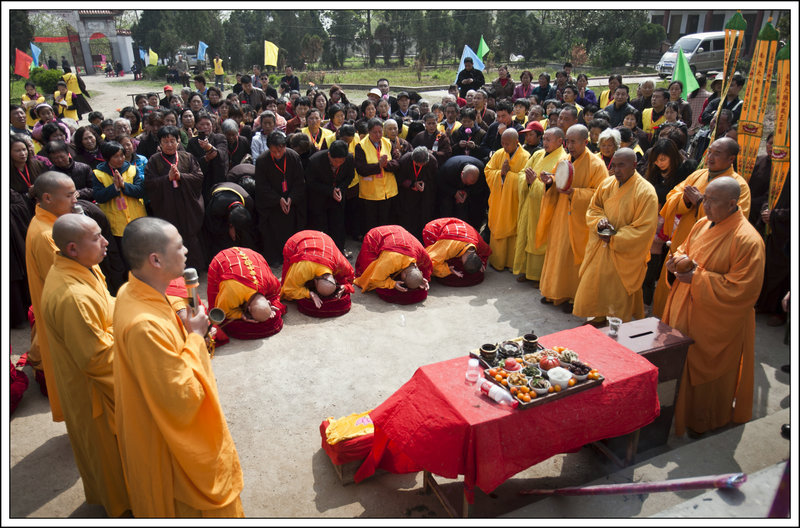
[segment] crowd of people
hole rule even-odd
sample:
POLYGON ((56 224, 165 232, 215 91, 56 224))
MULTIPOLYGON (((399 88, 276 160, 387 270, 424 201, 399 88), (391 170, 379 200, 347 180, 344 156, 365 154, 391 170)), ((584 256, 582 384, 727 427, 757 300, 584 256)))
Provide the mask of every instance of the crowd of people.
POLYGON ((718 77, 707 93, 705 76, 698 74, 700 87, 683 100, 680 80, 661 88, 646 80, 633 95, 620 75, 610 75, 607 88, 596 95, 582 72, 574 79, 568 62, 551 85, 549 74, 523 71, 517 84, 503 65, 490 83, 468 58, 446 97, 433 102, 412 91, 394 93, 384 77, 355 105, 338 85, 301 91, 299 80, 289 65, 276 90, 266 73, 243 74, 226 97, 220 72, 213 86, 197 74, 191 87, 138 95, 114 117, 91 111, 81 127, 68 78, 49 101, 29 82, 21 105, 11 106, 11 325, 32 321, 31 347, 26 356, 56 421, 65 420, 88 501, 103 504, 110 516, 130 510, 137 516, 241 516, 242 471, 218 398, 208 353, 231 338, 260 339, 281 331, 288 303, 314 318, 346 315, 356 286, 394 304, 424 301, 433 281, 450 287, 479 284, 488 265, 539 287, 542 301, 601 326, 611 316, 627 321, 652 313, 693 338, 676 406, 676 433, 699 433, 751 418, 755 308, 771 314, 770 325, 786 322, 781 302, 788 291, 789 182, 772 208, 769 199, 771 134, 748 182, 737 173, 736 129, 742 103, 737 94, 746 80, 737 74, 721 106, 718 77), (183 274, 186 265, 208 274, 207 304, 224 314, 210 320, 183 274), (362 243, 354 267, 347 239, 362 243))

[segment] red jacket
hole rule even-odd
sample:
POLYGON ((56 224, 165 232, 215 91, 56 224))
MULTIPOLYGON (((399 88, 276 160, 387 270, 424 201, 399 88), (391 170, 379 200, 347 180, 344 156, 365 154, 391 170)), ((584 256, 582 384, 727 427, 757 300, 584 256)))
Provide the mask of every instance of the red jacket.
POLYGON ((354 292, 353 282, 354 278, 354 271, 352 266, 339 250, 330 236, 320 231, 304 230, 295 234, 288 239, 283 250, 283 265, 281 282, 285 281, 286 275, 291 265, 300 261, 310 261, 330 268, 337 283, 344 285, 349 294, 354 292))
POLYGON ((364 237, 361 249, 356 262, 356 274, 360 276, 371 263, 378 258, 382 251, 391 251, 415 258, 418 267, 426 280, 430 279, 432 272, 432 264, 429 256, 420 242, 405 229, 397 225, 386 225, 371 229, 364 237))

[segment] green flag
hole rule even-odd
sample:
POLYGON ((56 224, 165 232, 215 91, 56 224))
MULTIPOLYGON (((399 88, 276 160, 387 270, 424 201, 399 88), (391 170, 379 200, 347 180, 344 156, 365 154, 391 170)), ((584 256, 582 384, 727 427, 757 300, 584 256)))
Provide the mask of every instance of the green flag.
POLYGON ((490 50, 484 39, 482 34, 480 41, 476 54, 482 59, 490 50))
POLYGON ((673 81, 677 80, 682 82, 683 88, 682 97, 685 101, 688 97, 688 94, 692 92, 699 87, 698 83, 683 52, 682 48, 679 48, 679 54, 674 67, 672 79, 673 81))

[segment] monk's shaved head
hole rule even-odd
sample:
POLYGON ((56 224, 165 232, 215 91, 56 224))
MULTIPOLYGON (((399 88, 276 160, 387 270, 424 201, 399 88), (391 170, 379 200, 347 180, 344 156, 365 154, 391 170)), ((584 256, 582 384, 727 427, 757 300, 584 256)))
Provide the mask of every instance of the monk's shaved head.
POLYGON ((409 289, 417 289, 423 284, 424 278, 422 272, 417 268, 415 264, 411 264, 409 267, 405 268, 402 274, 403 282, 405 286, 409 289))
POLYGON ((729 156, 737 156, 739 152, 740 148, 738 142, 728 137, 724 137, 716 140, 714 143, 718 143, 723 146, 725 150, 729 156))
POLYGON ((636 154, 632 149, 628 148, 620 148, 614 153, 613 157, 623 159, 621 160, 629 161, 635 164, 636 162, 636 154))
POLYGON ((483 263, 480 257, 474 249, 470 248, 463 256, 462 260, 464 272, 469 274, 476 273, 480 270, 483 265, 483 263))
POLYGON ((461 174, 463 182, 468 185, 472 185, 476 183, 479 179, 480 171, 478 167, 472 164, 468 164, 463 167, 461 174))
POLYGON ((711 191, 718 191, 725 199, 738 201, 741 193, 741 188, 738 182, 733 177, 723 176, 713 180, 707 185, 706 192, 711 191))
POLYGON ((517 131, 512 128, 508 128, 502 133, 501 140, 501 144, 503 148, 509 155, 515 152, 519 145, 519 136, 517 131))
POLYGON ((34 197, 41 201, 42 198, 45 193, 55 194, 62 186, 72 182, 71 178, 64 173, 52 171, 47 171, 37 177, 31 190, 34 197))
POLYGON ((323 297, 327 297, 332 295, 336 292, 337 286, 336 282, 332 275, 328 273, 314 278, 315 287, 318 294, 323 297))
POLYGON ((269 302, 264 295, 256 292, 251 298, 248 304, 248 309, 251 318, 259 322, 263 322, 269 319, 272 315, 272 308, 269 302))
POLYGON ((568 139, 573 137, 578 140, 583 141, 588 140, 589 136, 589 131, 584 125, 576 124, 569 127, 566 133, 566 136, 568 139))
POLYGON ((512 141, 517 141, 518 143, 518 132, 513 128, 508 128, 502 133, 501 140, 503 139, 510 138, 507 140, 512 141))
POLYGON ((140 269, 146 262, 151 253, 165 253, 170 237, 167 228, 173 225, 162 219, 154 217, 141 217, 130 222, 125 228, 122 239, 122 247, 124 256, 132 270, 140 269))
POLYGON ((66 249, 69 243, 78 242, 83 238, 90 235, 94 229, 99 228, 98 224, 90 217, 79 214, 73 214, 71 213, 60 216, 53 225, 52 236, 55 243, 58 248, 62 253, 66 253, 66 249))
POLYGON ((544 133, 545 136, 556 136, 559 140, 564 141, 562 140, 566 137, 562 129, 557 127, 552 127, 554 128, 548 128, 544 133))

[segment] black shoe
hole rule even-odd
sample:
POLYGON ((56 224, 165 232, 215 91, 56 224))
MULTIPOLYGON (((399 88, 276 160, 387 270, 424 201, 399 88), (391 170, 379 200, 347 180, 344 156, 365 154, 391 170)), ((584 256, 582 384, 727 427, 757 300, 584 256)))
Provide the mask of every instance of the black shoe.
POLYGON ((790 373, 790 366, 789 364, 785 364, 780 367, 780 370, 785 373, 790 373))
POLYGON ((561 308, 563 312, 567 314, 571 314, 573 310, 573 306, 570 302, 566 302, 562 304, 561 308))
POLYGON ((790 439, 790 424, 783 424, 781 427, 781 436, 786 439, 790 439))
POLYGON ((687 428, 687 433, 688 437, 695 440, 700 439, 704 437, 706 433, 699 433, 689 428, 687 428))
POLYGON ((553 301, 546 298, 547 297, 542 297, 540 300, 541 303, 544 304, 553 304, 553 301))

